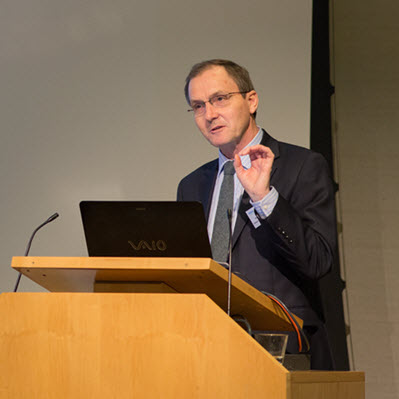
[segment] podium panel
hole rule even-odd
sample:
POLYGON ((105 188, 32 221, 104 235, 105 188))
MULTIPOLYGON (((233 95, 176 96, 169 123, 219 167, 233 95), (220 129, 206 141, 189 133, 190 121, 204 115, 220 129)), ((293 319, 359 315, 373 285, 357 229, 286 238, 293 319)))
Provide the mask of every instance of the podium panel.
POLYGON ((2 293, 0 297, 0 398, 53 398, 254 398, 293 399, 330 398, 355 399, 364 397, 364 373, 312 372, 290 373, 217 306, 210 298, 203 294, 83 293, 2 293))

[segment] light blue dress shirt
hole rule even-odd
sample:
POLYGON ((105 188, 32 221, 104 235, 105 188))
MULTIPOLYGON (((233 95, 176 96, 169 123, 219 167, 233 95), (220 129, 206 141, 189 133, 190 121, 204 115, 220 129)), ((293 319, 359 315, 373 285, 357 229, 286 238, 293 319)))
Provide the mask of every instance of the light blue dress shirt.
MULTIPOLYGON (((224 174, 222 173, 224 165, 229 159, 223 155, 219 149, 219 166, 212 199, 208 222, 208 231, 209 239, 211 242, 216 211, 219 198, 220 189, 223 181, 224 174)), ((270 191, 262 200, 255 202, 250 201, 259 217, 262 219, 266 219, 271 214, 278 199, 278 191, 272 186, 270 191)), ((232 222, 233 232, 236 221, 239 207, 244 191, 244 189, 236 174, 234 176, 234 201, 232 217, 232 222)), ((253 139, 245 148, 259 144, 260 144, 263 137, 263 133, 262 129, 259 129, 258 133, 253 139)), ((241 161, 245 169, 249 169, 251 165, 250 157, 247 155, 241 157, 241 161)))

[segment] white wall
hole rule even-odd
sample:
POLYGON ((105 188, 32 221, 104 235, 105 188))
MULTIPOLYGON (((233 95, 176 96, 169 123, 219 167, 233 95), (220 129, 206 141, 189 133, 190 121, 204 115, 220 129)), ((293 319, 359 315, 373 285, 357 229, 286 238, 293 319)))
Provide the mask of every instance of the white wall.
MULTIPOLYGON (((309 142, 311 1, 251 1, 244 3, 238 0, 211 1, 151 0, 144 1, 120 0, 55 1, 35 0, 4 0, 0 17, 0 118, 1 122, 0 171, 1 196, 0 291, 12 291, 17 273, 9 268, 12 256, 23 255, 29 237, 34 228, 57 210, 61 217, 39 233, 32 245, 31 256, 84 256, 86 252, 78 205, 84 199, 155 200, 174 200, 178 181, 194 168, 216 156, 216 152, 201 136, 195 127, 183 96, 184 79, 192 64, 210 58, 225 58, 232 59, 248 68, 261 99, 258 122, 277 138, 306 146, 309 142)), ((23 277, 20 290, 25 291, 41 290, 23 277)))

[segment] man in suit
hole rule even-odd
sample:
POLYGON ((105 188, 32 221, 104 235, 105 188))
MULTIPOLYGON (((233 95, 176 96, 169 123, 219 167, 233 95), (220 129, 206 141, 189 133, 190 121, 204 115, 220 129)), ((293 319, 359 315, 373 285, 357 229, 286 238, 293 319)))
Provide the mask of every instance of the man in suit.
MULTIPOLYGON (((218 262, 226 262, 228 253, 225 233, 219 231, 224 222, 220 215, 219 207, 225 207, 225 197, 231 197, 233 232, 231 268, 258 289, 273 294, 282 300, 290 310, 304 320, 304 330, 311 343, 311 369, 334 369, 332 357, 324 325, 317 280, 329 271, 333 262, 336 239, 336 225, 333 186, 326 162, 322 156, 309 150, 277 141, 256 125, 256 112, 258 105, 258 97, 246 70, 233 62, 225 60, 211 60, 194 65, 186 79, 185 92, 186 98, 194 114, 196 124, 203 135, 211 144, 219 149, 219 158, 198 168, 181 181, 178 188, 178 201, 202 201, 208 222, 208 231, 214 256, 218 262)), ((292 338, 289 343, 290 351, 295 351, 292 338)))

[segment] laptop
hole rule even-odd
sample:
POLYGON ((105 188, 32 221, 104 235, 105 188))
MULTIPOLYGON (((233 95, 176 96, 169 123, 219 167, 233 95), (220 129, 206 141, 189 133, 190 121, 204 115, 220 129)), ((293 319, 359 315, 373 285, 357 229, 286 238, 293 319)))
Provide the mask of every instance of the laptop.
POLYGON ((80 209, 89 256, 112 257, 212 257, 207 231, 206 221, 202 204, 198 202, 162 202, 108 201, 81 201, 80 209))

